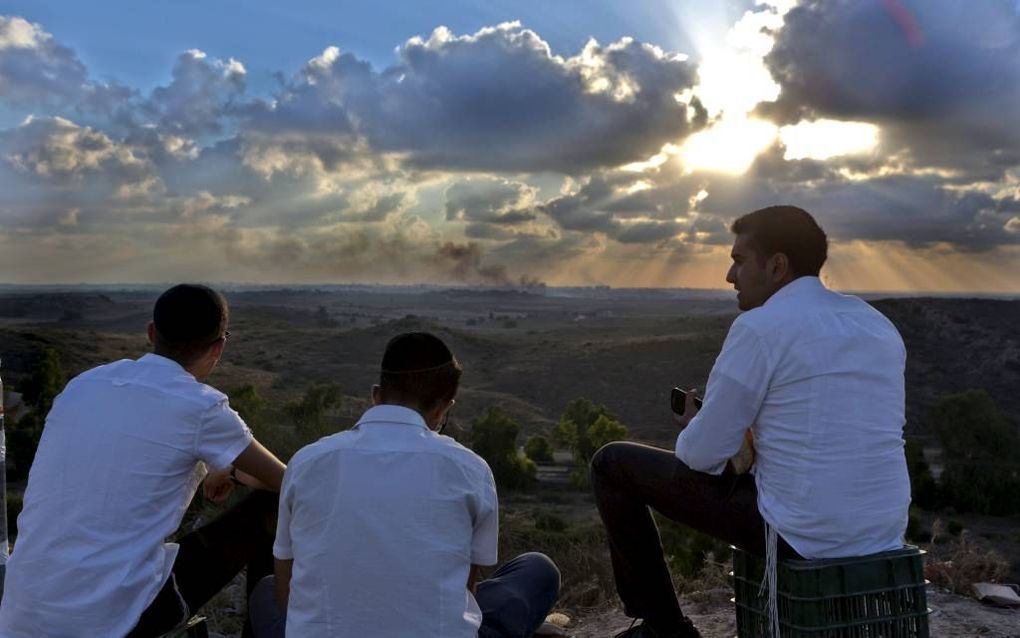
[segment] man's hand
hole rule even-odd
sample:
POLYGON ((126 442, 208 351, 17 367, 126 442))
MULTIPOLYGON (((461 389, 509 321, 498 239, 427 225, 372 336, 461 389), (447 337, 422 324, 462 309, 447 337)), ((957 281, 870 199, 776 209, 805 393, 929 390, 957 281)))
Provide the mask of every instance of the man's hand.
POLYGON ((230 477, 230 473, 231 467, 226 469, 217 471, 210 471, 206 477, 203 486, 203 493, 206 498, 216 503, 223 503, 230 495, 234 488, 234 484, 230 477))
POLYGON ((686 396, 685 407, 683 415, 673 414, 674 418, 680 425, 681 430, 685 429, 690 422, 697 414, 699 410, 695 404, 695 399, 697 396, 697 390, 693 388, 686 391, 686 396))

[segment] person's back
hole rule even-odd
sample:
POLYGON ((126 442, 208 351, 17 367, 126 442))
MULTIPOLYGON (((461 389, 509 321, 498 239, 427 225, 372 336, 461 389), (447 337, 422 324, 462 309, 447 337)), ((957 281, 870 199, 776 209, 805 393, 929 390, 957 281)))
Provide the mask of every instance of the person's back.
POLYGON ((56 635, 73 635, 83 627, 95 628, 97 635, 126 634, 160 586, 175 557, 175 546, 165 546, 163 540, 173 533, 204 474, 197 471, 196 462, 205 459, 218 468, 230 464, 250 442, 250 436, 238 436, 235 430, 216 427, 212 420, 226 402, 225 395, 197 381, 176 362, 150 353, 137 361, 123 360, 96 368, 76 377, 55 400, 33 463, 19 524, 18 542, 9 563, 0 629, 6 635, 36 635, 42 627, 56 635))
POLYGON ((485 582, 477 582, 479 568, 496 564, 498 541, 498 504, 493 474, 484 460, 442 433, 459 386, 462 367, 448 347, 435 335, 413 331, 391 338, 383 355, 378 384, 372 387, 372 404, 352 430, 332 435, 300 450, 292 459, 281 490, 275 547, 275 575, 260 582, 251 596, 252 625, 258 638, 343 638, 349 636, 384 636, 418 638, 529 638, 542 623, 559 591, 559 572, 549 558, 537 553, 523 554, 500 566, 485 582))
POLYGON ((754 426, 755 474, 762 515, 801 555, 815 557, 857 556, 901 547, 910 496, 903 446, 905 349, 895 326, 862 299, 826 290, 816 277, 803 277, 782 288, 763 305, 737 318, 734 329, 753 332, 765 352, 770 372, 769 383, 754 426))
POLYGON ((269 567, 276 496, 264 490, 278 491, 285 467, 258 443, 222 393, 203 383, 219 362, 228 337, 229 310, 224 297, 205 285, 181 284, 166 290, 156 301, 147 333, 155 351, 136 360, 123 360, 89 370, 72 380, 52 404, 29 475, 17 541, 8 564, 0 617, 0 636, 11 638, 86 636, 159 636, 183 622, 247 565, 253 584, 269 567), (177 530, 196 489, 203 480, 205 497, 222 503, 238 480, 258 488, 208 524, 182 535, 174 545, 164 541, 177 530))
POLYGON ((477 635, 482 614, 466 589, 471 564, 492 564, 496 562, 497 502, 491 473, 484 461, 452 440, 430 431, 416 411, 397 406, 378 406, 369 410, 354 430, 330 436, 300 451, 292 460, 280 499, 289 512, 290 547, 281 547, 282 533, 277 539, 276 554, 291 553, 294 561, 286 634, 312 637, 357 635, 469 637, 477 635))

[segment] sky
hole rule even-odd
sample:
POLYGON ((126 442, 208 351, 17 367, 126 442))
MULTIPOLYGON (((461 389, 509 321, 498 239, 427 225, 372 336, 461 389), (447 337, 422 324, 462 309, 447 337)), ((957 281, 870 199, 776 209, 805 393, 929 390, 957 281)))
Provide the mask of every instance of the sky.
POLYGON ((822 278, 837 290, 1020 294, 1020 4, 1014 0, 650 0, 279 2, 256 0, 85 3, 7 0, 0 12, 0 283, 155 283, 188 280, 269 284, 351 282, 725 288, 734 218, 763 206, 793 203, 811 212, 829 235, 831 251, 822 278))

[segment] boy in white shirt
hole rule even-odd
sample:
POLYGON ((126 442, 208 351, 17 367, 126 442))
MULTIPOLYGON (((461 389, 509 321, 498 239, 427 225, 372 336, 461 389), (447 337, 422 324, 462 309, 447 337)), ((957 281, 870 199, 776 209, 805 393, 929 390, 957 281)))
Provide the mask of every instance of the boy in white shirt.
POLYGON ((462 369, 446 345, 430 333, 407 333, 391 339, 383 356, 380 383, 372 388, 373 407, 366 412, 353 429, 328 436, 300 450, 290 462, 281 493, 279 521, 274 551, 277 575, 260 583, 250 605, 257 637, 289 635, 310 638, 373 636, 420 638, 521 638, 532 635, 550 610, 559 590, 559 572, 544 554, 525 553, 499 568, 490 579, 476 584, 479 568, 497 562, 498 504, 492 473, 483 459, 440 432, 454 401, 462 369))

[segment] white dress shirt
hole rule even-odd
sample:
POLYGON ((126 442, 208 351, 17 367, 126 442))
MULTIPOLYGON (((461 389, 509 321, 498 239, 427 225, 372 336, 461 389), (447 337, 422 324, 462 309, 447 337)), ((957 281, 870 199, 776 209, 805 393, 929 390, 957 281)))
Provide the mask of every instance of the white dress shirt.
POLYGON ((287 635, 305 638, 363 636, 384 636, 392 638, 464 638, 477 636, 482 614, 466 586, 471 564, 492 565, 497 561, 497 497, 492 473, 485 461, 450 438, 431 431, 417 412, 400 406, 382 405, 368 409, 354 429, 329 436, 300 450, 289 463, 283 483, 274 556, 293 560, 286 628, 287 635))
POLYGON ((905 347, 892 322, 860 298, 828 291, 816 277, 800 277, 777 291, 765 304, 736 318, 710 374, 703 408, 678 437, 675 455, 693 469, 719 475, 728 458, 739 451, 746 428, 752 426, 757 457, 753 467, 762 517, 798 552, 807 558, 858 556, 902 547, 910 500, 910 488, 903 447, 905 347))
POLYGON ((253 436, 222 393, 198 381, 175 361, 150 353, 137 360, 122 360, 90 370, 73 379, 53 402, 29 476, 23 510, 18 519, 19 535, 8 565, 0 618, 0 634, 3 638, 112 637, 123 636, 131 630, 170 575, 178 547, 163 541, 176 530, 206 470, 202 461, 216 468, 226 468, 250 443, 253 436))

